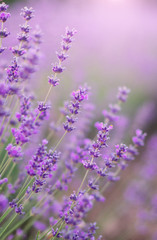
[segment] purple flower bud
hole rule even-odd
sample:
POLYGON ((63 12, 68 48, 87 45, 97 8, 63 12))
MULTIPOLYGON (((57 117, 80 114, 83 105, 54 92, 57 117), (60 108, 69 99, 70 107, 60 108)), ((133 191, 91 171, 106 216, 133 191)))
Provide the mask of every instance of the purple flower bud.
POLYGON ((52 227, 52 236, 55 236, 57 238, 61 238, 62 236, 60 232, 58 232, 58 228, 57 227, 55 231, 52 227))
POLYGON ((29 40, 29 37, 26 33, 22 32, 23 33, 18 34, 17 39, 21 42, 25 42, 26 44, 29 40))
POLYGON ((13 208, 17 207, 16 201, 18 200, 14 199, 10 202, 9 201, 9 205, 12 209, 13 208))
POLYGON ((25 25, 20 25, 21 31, 25 33, 25 34, 29 33, 30 29, 29 25, 27 25, 23 24, 25 25))
POLYGON ((113 104, 109 104, 109 108, 110 110, 113 114, 117 114, 121 109, 119 105, 118 104, 114 104, 113 106, 113 104))
POLYGON ((100 168, 97 170, 97 174, 101 176, 102 177, 106 177, 107 175, 107 170, 102 168, 100 168))
POLYGON ((42 102, 40 102, 38 106, 38 110, 41 112, 45 111, 50 108, 50 106, 46 104, 45 104, 42 102))
POLYGON ((9 17, 10 17, 10 13, 5 12, 1 12, 0 15, 0 21, 5 22, 6 22, 9 17))
POLYGON ((62 73, 63 72, 65 68, 57 64, 55 66, 54 65, 52 69, 54 73, 62 73))
POLYGON ((69 123, 67 122, 65 123, 63 123, 64 130, 68 132, 70 132, 74 130, 76 128, 69 123))
POLYGON ((132 139, 134 144, 138 146, 143 146, 144 144, 144 140, 147 134, 142 132, 142 130, 138 129, 136 131, 136 137, 135 135, 132 139))
POLYGON ((94 184, 93 180, 89 180, 88 182, 88 186, 92 189, 95 190, 99 190, 99 185, 94 184))
POLYGON ((8 150, 8 155, 13 158, 15 158, 13 157, 17 158, 22 156, 22 151, 20 146, 13 146, 12 144, 8 144, 8 146, 6 148, 7 152, 8 150))
POLYGON ((7 48, 5 47, 1 47, 0 50, 0 54, 7 48))
POLYGON ((0 12, 5 12, 8 8, 9 6, 3 2, 3 3, 0 4, 0 12))
POLYGON ((2 30, 0 30, 0 38, 5 38, 11 33, 7 32, 7 29, 6 28, 2 30))
POLYGON ((34 12, 33 8, 24 7, 24 8, 20 10, 22 10, 21 15, 22 16, 23 16, 26 21, 27 21, 31 20, 34 16, 33 12, 34 14, 34 12))
POLYGON ((13 54, 18 57, 23 56, 21 55, 25 54, 26 50, 25 52, 24 48, 20 49, 17 47, 12 47, 11 49, 13 54))
POLYGON ((67 52, 70 48, 70 46, 65 44, 64 42, 60 43, 62 44, 62 47, 63 51, 67 52))
POLYGON ((124 86, 125 87, 119 87, 119 91, 117 96, 118 100, 123 101, 121 102, 126 102, 129 92, 130 94, 130 89, 128 89, 128 88, 124 86))
POLYGON ((127 151, 127 146, 125 144, 122 144, 114 146, 116 147, 116 154, 118 158, 122 158, 124 153, 127 151))
POLYGON ((73 201, 77 201, 78 199, 78 197, 75 192, 74 193, 70 195, 70 199, 73 201))
POLYGON ((97 169, 97 166, 95 162, 90 163, 92 162, 89 160, 82 160, 82 163, 85 168, 88 169, 94 170, 97 169))
POLYGON ((48 82, 54 86, 54 87, 60 84, 59 83, 60 80, 56 78, 52 75, 51 77, 48 77, 48 82))
POLYGON ((18 208, 17 205, 15 208, 15 212, 20 215, 24 215, 25 213, 26 212, 22 212, 23 207, 21 203, 18 208))
POLYGON ((17 82, 19 78, 19 67, 15 58, 14 61, 13 60, 12 65, 10 65, 7 69, 7 73, 9 82, 17 82))
POLYGON ((66 60, 67 58, 69 56, 65 54, 61 52, 61 53, 56 52, 58 59, 62 62, 66 60))
POLYGON ((88 90, 89 89, 80 87, 77 91, 73 91, 72 94, 72 96, 76 101, 81 102, 85 99, 88 99, 88 90))

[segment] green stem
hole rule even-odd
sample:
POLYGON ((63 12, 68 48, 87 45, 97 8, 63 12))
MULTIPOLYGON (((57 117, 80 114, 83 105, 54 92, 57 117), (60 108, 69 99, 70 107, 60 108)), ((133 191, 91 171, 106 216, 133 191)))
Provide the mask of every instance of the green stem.
POLYGON ((26 179, 26 181, 24 181, 24 183, 19 192, 16 198, 19 198, 19 196, 23 190, 26 185, 26 183, 27 185, 30 177, 29 174, 26 179))
POLYGON ((65 132, 61 138, 58 142, 53 150, 53 153, 55 151, 62 141, 66 135, 67 133, 67 131, 65 131, 65 132))
POLYGON ((12 161, 12 158, 8 158, 8 159, 1 173, 1 177, 3 177, 5 173, 5 172, 9 165, 12 161))
MULTIPOLYGON (((24 193, 25 193, 27 189, 33 182, 35 178, 33 177, 30 181, 24 188, 21 193, 18 194, 18 198, 20 198, 23 194, 24 193)), ((20 203, 22 199, 21 199, 17 202, 20 203)))
POLYGON ((4 220, 7 215, 8 217, 8 214, 13 210, 10 208, 8 208, 0 218, 0 223, 4 220))
MULTIPOLYGON (((2 161, 1 164, 1 171, 4 169, 7 163, 6 158, 7 158, 8 154, 8 152, 6 151, 2 161), (5 162, 6 160, 6 163, 3 162, 5 162), (3 166, 3 164, 4 164, 4 165, 3 166)), ((14 138, 12 138, 10 143, 12 144, 14 142, 14 138)), ((8 159, 9 159, 9 158, 8 157, 8 159)))
POLYGON ((5 232, 12 222, 13 222, 17 215, 15 212, 12 218, 7 225, 3 228, 2 227, 2 231, 0 233, 0 237, 4 234, 2 233, 6 233, 5 232))
MULTIPOLYGON (((12 210, 13 209, 8 208, 4 214, 0 217, 0 223, 5 219, 12 210)), ((24 194, 22 193, 26 193, 25 192, 31 183, 33 183, 34 179, 33 177, 30 182, 26 185, 22 192, 18 194, 18 198, 19 198, 24 194)), ((18 201, 18 204, 23 200, 24 196, 18 201)))
POLYGON ((5 166, 4 162, 5 164, 6 159, 8 155, 8 152, 6 151, 2 161, 1 164, 1 172, 5 166), (4 164, 4 167, 3 165, 4 164))
POLYGON ((88 169, 85 174, 83 179, 77 192, 77 196, 78 195, 86 179, 89 172, 89 169, 88 169))
POLYGON ((7 175, 8 180, 10 176, 11 175, 13 170, 16 165, 16 163, 14 161, 13 164, 10 170, 7 175))
POLYGON ((18 228, 20 227, 18 226, 20 226, 25 222, 31 217, 30 214, 27 214, 24 218, 17 222, 17 224, 16 224, 3 236, 1 240, 5 240, 7 236, 11 234, 12 232, 18 228))

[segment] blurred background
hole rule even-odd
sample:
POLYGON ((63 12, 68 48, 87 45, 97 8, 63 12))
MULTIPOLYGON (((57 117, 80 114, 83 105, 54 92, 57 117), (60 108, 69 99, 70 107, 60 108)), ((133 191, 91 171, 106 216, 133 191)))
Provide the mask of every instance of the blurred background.
MULTIPOLYGON (((150 148, 146 147, 136 161, 122 174, 121 181, 113 185, 107 192, 107 200, 105 204, 97 207, 89 216, 93 221, 97 217, 103 239, 115 240, 149 240, 147 239, 157 240, 156 223, 157 225, 157 215, 150 214, 153 205, 157 211, 157 194, 155 188, 157 181, 156 174, 152 175, 152 169, 157 169, 157 164, 154 160, 157 153, 156 147, 157 115, 156 107, 157 103, 157 0, 62 0, 37 0, 28 1, 16 0, 4 1, 10 4, 10 10, 12 17, 7 23, 7 27, 11 34, 7 39, 7 46, 17 45, 16 37, 22 20, 20 16, 20 11, 22 7, 26 6, 35 8, 35 16, 31 23, 33 27, 39 25, 43 33, 43 42, 41 48, 41 52, 40 67, 31 84, 31 85, 41 101, 48 89, 47 78, 51 71, 51 64, 56 61, 55 51, 59 50, 61 37, 64 33, 65 27, 75 28, 77 32, 66 66, 67 69, 59 86, 54 94, 56 109, 69 95, 69 93, 79 85, 86 82, 91 86, 92 92, 91 100, 96 105, 93 122, 102 119, 102 110, 108 106, 108 103, 113 102, 116 97, 117 88, 124 85, 131 89, 131 93, 123 109, 123 113, 128 121, 124 130, 128 135, 127 139, 134 134, 136 128, 140 128, 147 132, 147 141, 150 148), (146 181, 143 166, 147 166, 147 160, 150 160, 149 176, 153 176, 153 179, 146 181), (129 197, 131 191, 135 191, 130 195, 134 198, 129 197), (145 197, 149 195, 150 199, 145 197)), ((116 124, 118 129, 120 125, 116 124)), ((7 58, 12 56, 6 55, 7 58)))

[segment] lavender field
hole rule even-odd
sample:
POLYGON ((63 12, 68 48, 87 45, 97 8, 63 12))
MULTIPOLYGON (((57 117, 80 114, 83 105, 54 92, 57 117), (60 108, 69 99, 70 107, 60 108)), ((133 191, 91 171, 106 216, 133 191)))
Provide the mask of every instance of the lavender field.
POLYGON ((157 240, 157 113, 156 109, 157 105, 157 1, 149 0, 40 0, 9 1, 0 1, 0 240, 54 240, 58 239, 85 240, 157 240))

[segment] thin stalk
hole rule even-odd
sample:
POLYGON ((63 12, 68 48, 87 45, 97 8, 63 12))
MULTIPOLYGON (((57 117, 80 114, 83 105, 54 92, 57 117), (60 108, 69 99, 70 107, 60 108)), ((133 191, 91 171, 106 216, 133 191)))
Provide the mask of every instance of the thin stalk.
POLYGON ((80 190, 81 190, 84 183, 86 179, 89 172, 89 168, 86 172, 82 181, 77 192, 77 196, 79 194, 80 190))
POLYGON ((4 213, 0 218, 0 223, 7 217, 5 216, 9 216, 7 215, 13 210, 11 208, 7 208, 7 209, 4 213))
POLYGON ((5 172, 9 165, 12 161, 12 158, 8 158, 8 159, 1 173, 1 177, 3 177, 5 172))
POLYGON ((3 228, 2 227, 2 231, 0 233, 0 237, 4 234, 2 233, 6 233, 5 232, 12 222, 13 222, 17 215, 15 212, 12 218, 7 225, 3 228))
MULTIPOLYGON (((18 198, 20 198, 27 189, 33 182, 35 178, 33 177, 30 181, 24 188, 20 194, 19 192, 18 198)), ((18 203, 21 202, 21 198, 18 202, 18 203)))
MULTIPOLYGON (((1 27, 1 31, 3 31, 4 26, 4 22, 2 20, 1 27)), ((0 39, 0 49, 2 46, 2 36, 0 39)))
POLYGON ((65 131, 65 132, 61 138, 58 142, 53 150, 53 153, 55 151, 62 141, 66 135, 67 133, 67 131, 65 131))
MULTIPOLYGON (((4 156, 2 161, 1 166, 2 169, 1 170, 5 167, 5 165, 7 162, 4 164, 4 163, 5 161, 7 157, 8 153, 7 150, 4 156), (4 165, 4 166, 3 167, 3 163, 4 165)), ((12 138, 10 143, 12 144, 14 142, 14 138, 12 138)))
MULTIPOLYGON (((45 105, 49 96, 52 89, 53 85, 50 85, 50 87, 48 91, 43 104, 45 105)), ((36 118, 34 122, 36 122, 40 116, 41 114, 41 113, 40 111, 36 118)))
MULTIPOLYGON (((101 193, 103 193, 111 183, 112 182, 107 182, 101 190, 101 193)), ((121 170, 120 166, 115 173, 115 175, 116 177, 121 170)))
POLYGON ((2 238, 1 240, 5 240, 7 236, 11 234, 13 231, 17 229, 25 222, 30 218, 30 214, 27 214, 24 218, 17 222, 17 224, 16 224, 8 231, 7 232, 2 238))
MULTIPOLYGON (((31 183, 33 183, 34 179, 33 177, 30 182, 26 185, 22 192, 18 195, 19 199, 21 196, 23 197, 17 202, 18 204, 22 201, 25 196, 26 195, 23 196, 22 196, 24 192, 25 194, 25 192, 31 183)), ((5 212, 0 218, 0 223, 4 220, 13 209, 8 208, 5 212)))
MULTIPOLYGON (((56 126, 60 126, 59 125, 62 121, 62 120, 64 117, 63 113, 58 120, 56 124, 56 126)), ((50 132, 47 137, 48 142, 52 137, 54 133, 54 131, 50 131, 50 132)))
POLYGON ((10 170, 7 175, 8 180, 10 176, 11 175, 13 170, 15 169, 13 168, 17 165, 16 164, 14 161, 13 164, 10 170))
POLYGON ((21 193, 28 182, 30 177, 29 174, 26 179, 26 181, 24 181, 24 183, 19 192, 16 198, 18 198, 21 193))
POLYGON ((1 169, 2 171, 4 166, 3 165, 7 157, 8 153, 7 151, 6 151, 2 161, 1 164, 1 169))

